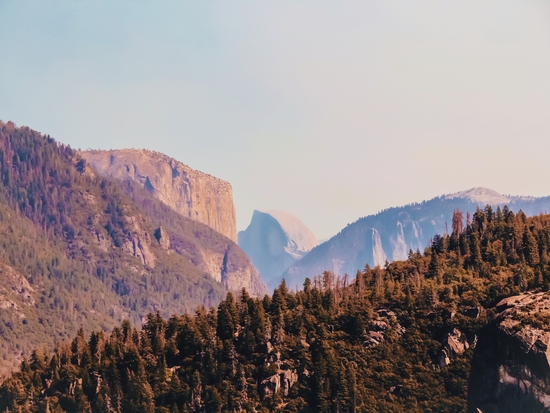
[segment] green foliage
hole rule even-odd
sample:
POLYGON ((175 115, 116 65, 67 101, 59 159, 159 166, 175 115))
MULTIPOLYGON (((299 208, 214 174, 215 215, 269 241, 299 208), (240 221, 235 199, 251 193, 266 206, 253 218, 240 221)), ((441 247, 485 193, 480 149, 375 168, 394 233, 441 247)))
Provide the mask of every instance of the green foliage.
MULTIPOLYGON (((424 254, 410 252, 408 261, 390 263, 385 269, 367 267, 351 282, 327 272, 304 283, 304 290, 297 292, 289 291, 284 282, 268 298, 252 299, 244 289, 237 298, 231 293, 214 309, 198 308, 194 316, 185 315, 164 320, 159 313, 149 315, 141 332, 126 321, 107 338, 102 331, 93 333, 87 341, 81 330, 70 343, 58 346, 50 357, 35 352, 0 389, 0 411, 39 412, 47 403, 51 411, 61 411, 182 412, 278 411, 285 412, 460 412, 466 411, 467 387, 472 348, 455 357, 449 367, 436 368, 435 361, 447 333, 459 328, 465 339, 474 336, 490 317, 491 307, 502 298, 529 288, 546 288, 550 280, 547 251, 550 240, 550 215, 528 218, 505 209, 494 213, 488 208, 476 212, 470 226, 437 238, 424 254), (297 378, 274 393, 270 385, 280 376, 297 378), (385 338, 376 345, 368 345, 368 333, 383 329, 385 338), (467 316, 474 306, 487 308, 477 317, 467 316)), ((549 320, 535 319, 542 325, 549 320)))
MULTIPOLYGON (((550 215, 529 218, 504 208, 478 210, 464 227, 460 211, 455 211, 451 235, 437 236, 423 254, 410 252, 408 260, 374 268, 367 266, 351 281, 328 272, 305 282, 303 291, 291 292, 283 281, 271 297, 253 298, 244 290, 221 301, 223 287, 204 275, 202 249, 206 248, 224 254, 226 269, 237 269, 246 264, 246 257, 223 237, 200 224, 181 218, 129 181, 122 186, 96 176, 71 149, 33 131, 0 123, 0 304, 0 344, 5 372, 22 360, 18 371, 0 385, 0 412, 221 412, 244 411, 272 412, 460 412, 466 409, 467 385, 472 349, 466 351, 442 369, 434 365, 447 334, 457 329, 470 341, 491 316, 491 308, 502 298, 530 289, 549 289, 550 283, 548 248, 550 244, 550 215), (177 253, 167 253, 151 237, 150 248, 157 258, 155 266, 145 265, 124 248, 138 232, 152 234, 160 226, 170 229, 170 241, 177 253), (472 307, 484 308, 477 319, 467 316, 472 307)), ((548 319, 526 316, 519 321, 547 326, 548 319)))
POLYGON ((16 128, 0 121, 0 298, 0 374, 7 374, 38 345, 52 350, 55 342, 73 337, 81 326, 88 332, 95 330, 109 331, 126 318, 139 325, 146 314, 159 310, 164 317, 192 311, 199 305, 211 306, 219 303, 225 294, 225 288, 207 275, 202 253, 209 249, 219 254, 227 254, 228 265, 241 265, 242 251, 228 252, 230 241, 209 228, 163 209, 157 201, 136 190, 131 195, 118 184, 98 177, 72 149, 25 127, 16 128), (162 224, 167 225, 176 245, 183 243, 187 247, 168 252, 163 250, 152 234, 162 224), (138 236, 156 257, 155 265, 146 265, 132 253, 133 242, 138 236))

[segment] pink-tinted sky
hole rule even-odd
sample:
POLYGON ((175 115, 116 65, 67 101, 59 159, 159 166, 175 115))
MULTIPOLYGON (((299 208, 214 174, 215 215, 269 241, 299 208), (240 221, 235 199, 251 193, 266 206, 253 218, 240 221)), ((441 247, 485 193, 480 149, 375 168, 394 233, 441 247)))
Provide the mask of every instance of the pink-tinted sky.
POLYGON ((143 147, 167 153, 181 161, 232 183, 240 230, 247 226, 254 209, 283 209, 299 217, 320 238, 331 236, 351 221, 382 209, 478 186, 486 186, 503 193, 550 196, 550 4, 547 0, 433 1, 160 1, 4 1, 0 2, 0 118, 29 126, 77 148, 143 147))

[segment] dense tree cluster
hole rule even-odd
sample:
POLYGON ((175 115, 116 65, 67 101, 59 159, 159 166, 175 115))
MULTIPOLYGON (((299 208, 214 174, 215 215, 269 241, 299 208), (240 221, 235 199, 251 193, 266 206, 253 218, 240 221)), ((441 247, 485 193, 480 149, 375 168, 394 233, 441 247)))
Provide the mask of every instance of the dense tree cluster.
POLYGON ((70 343, 58 345, 52 354, 35 352, 0 389, 0 412, 243 412, 460 412, 466 409, 467 384, 472 349, 457 355, 448 366, 440 367, 435 361, 449 332, 460 330, 461 340, 473 342, 476 333, 491 317, 494 305, 501 298, 530 289, 548 289, 550 278, 548 248, 550 244, 550 214, 528 218, 522 213, 488 206, 465 219, 455 210, 451 233, 435 237, 430 247, 421 253, 411 251, 408 260, 359 271, 353 280, 326 272, 312 280, 306 279, 302 291, 289 291, 284 283, 263 299, 251 298, 244 290, 236 296, 229 293, 216 309, 200 307, 193 315, 174 316, 165 321, 159 314, 151 314, 140 331, 126 321, 110 333, 94 332, 88 337, 82 330, 70 343))
POLYGON ((227 293, 225 287, 207 275, 203 252, 210 251, 225 257, 227 268, 243 266, 246 255, 229 240, 203 224, 182 217, 161 203, 144 190, 129 183, 122 184, 99 177, 73 149, 26 127, 0 122, 0 277, 3 281, 0 286, 0 375, 8 372, 37 345, 44 345, 51 350, 56 340, 69 339, 75 335, 80 327, 109 331, 126 319, 139 326, 148 313, 158 311, 166 318, 174 313, 192 312, 199 305, 211 306, 219 303, 227 293), (141 232, 142 242, 150 242, 149 249, 157 258, 154 267, 145 265, 122 245, 135 236, 136 224, 141 232), (153 234, 161 225, 168 228, 174 251, 163 251, 153 234), (5 274, 12 270, 30 283, 30 289, 24 290, 7 282, 5 274), (28 292, 33 298, 33 304, 23 299, 28 292))

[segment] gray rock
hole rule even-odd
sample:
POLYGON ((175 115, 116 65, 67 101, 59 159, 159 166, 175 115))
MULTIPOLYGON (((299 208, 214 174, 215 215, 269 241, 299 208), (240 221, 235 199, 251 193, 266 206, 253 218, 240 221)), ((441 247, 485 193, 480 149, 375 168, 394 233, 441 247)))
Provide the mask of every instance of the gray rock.
POLYGON ((383 340, 384 342, 384 336, 382 333, 374 331, 369 331, 365 336, 364 342, 363 344, 367 347, 373 347, 379 345, 383 340))
POLYGON ((451 333, 448 333, 443 343, 443 346, 439 353, 437 357, 436 364, 441 368, 443 368, 450 364, 455 358, 463 353, 469 348, 469 343, 463 339, 462 334, 459 330, 455 328, 451 333))
MULTIPOLYGON (((318 244, 316 238, 302 222, 290 214, 282 211, 254 211, 252 219, 246 230, 238 233, 239 245, 248 255, 259 272, 263 280, 271 287, 276 288, 281 281, 281 275, 286 269, 318 244)), ((296 286, 286 283, 291 289, 296 286)))
POLYGON ((469 380, 468 401, 468 412, 477 412, 523 413, 532 412, 550 412, 550 293, 531 294, 527 293, 502 300, 497 306, 497 310, 502 310, 495 319, 482 330, 475 351, 469 380))
POLYGON ((170 239, 168 234, 161 225, 155 232, 155 237, 159 243, 162 249, 166 250, 166 251, 170 249, 170 239))
POLYGON ((236 212, 233 202, 231 185, 227 182, 202 172, 195 170, 180 162, 161 153, 141 149, 101 150, 80 151, 80 155, 101 175, 119 179, 130 179, 138 183, 169 207, 184 216, 205 224, 236 242, 237 238, 236 229, 236 212))
POLYGON ((298 380, 298 375, 296 371, 288 369, 289 370, 281 370, 276 374, 267 378, 261 382, 261 390, 264 398, 269 398, 280 392, 281 392, 283 396, 287 397, 291 388, 298 380))

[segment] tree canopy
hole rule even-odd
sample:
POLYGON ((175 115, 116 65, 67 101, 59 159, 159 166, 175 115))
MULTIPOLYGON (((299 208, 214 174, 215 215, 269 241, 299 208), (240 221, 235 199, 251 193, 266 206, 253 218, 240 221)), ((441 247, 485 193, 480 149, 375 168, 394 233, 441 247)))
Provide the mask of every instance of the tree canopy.
POLYGON ((216 308, 199 307, 195 313, 165 319, 158 313, 151 313, 140 330, 126 321, 109 333, 79 331, 72 341, 58 344, 53 353, 35 351, 0 388, 0 412, 222 412, 244 411, 269 412, 461 412, 466 410, 467 384, 472 354, 471 347, 443 365, 437 362, 446 338, 458 331, 463 342, 473 344, 477 333, 492 316, 494 305, 502 298, 527 290, 547 290, 550 285, 548 248, 550 244, 550 214, 527 218, 524 213, 489 207, 475 211, 468 225, 459 226, 456 212, 452 233, 436 237, 423 253, 410 251, 409 259, 374 268, 366 267, 354 278, 336 276, 328 271, 306 282, 302 291, 289 291, 284 282, 269 297, 251 298, 245 289, 238 294, 229 293, 216 308))

